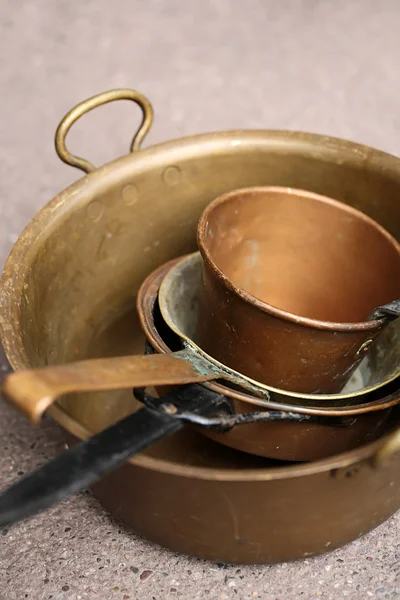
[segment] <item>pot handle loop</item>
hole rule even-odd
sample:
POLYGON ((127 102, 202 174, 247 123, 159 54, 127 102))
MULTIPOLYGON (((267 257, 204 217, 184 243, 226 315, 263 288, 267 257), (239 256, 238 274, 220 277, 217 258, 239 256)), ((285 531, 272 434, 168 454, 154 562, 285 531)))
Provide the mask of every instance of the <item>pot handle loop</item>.
POLYGON ((394 454, 400 453, 400 428, 398 428, 386 441, 379 449, 374 458, 374 465, 378 467, 382 465, 396 455, 394 454))
POLYGON ((68 150, 66 146, 66 137, 73 124, 81 117, 88 112, 99 106, 118 100, 130 100, 139 105, 142 110, 143 114, 142 120, 139 128, 133 138, 130 149, 131 152, 138 151, 144 138, 147 134, 153 122, 153 109, 149 100, 137 91, 131 89, 121 88, 107 91, 83 101, 68 112, 61 121, 57 129, 55 136, 55 146, 57 154, 62 161, 69 165, 80 169, 86 173, 90 173, 96 169, 94 165, 85 159, 72 155, 68 150))

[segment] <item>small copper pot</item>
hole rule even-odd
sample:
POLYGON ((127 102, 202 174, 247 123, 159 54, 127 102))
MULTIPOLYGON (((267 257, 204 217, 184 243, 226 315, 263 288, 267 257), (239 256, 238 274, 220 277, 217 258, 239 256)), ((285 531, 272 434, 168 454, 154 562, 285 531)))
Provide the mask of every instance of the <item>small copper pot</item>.
MULTIPOLYGON (((400 395, 399 384, 394 383, 385 391, 375 407, 354 406, 348 412, 347 407, 338 407, 331 410, 293 405, 283 405, 282 420, 257 422, 236 427, 224 432, 202 427, 198 432, 226 446, 262 457, 286 461, 315 461, 359 447, 378 438, 384 431, 391 413, 392 400, 400 395), (311 421, 295 422, 285 419, 285 413, 294 413, 317 417, 311 421)), ((158 295, 161 283, 168 272, 181 259, 174 259, 156 269, 148 276, 139 289, 137 299, 137 307, 140 324, 153 351, 159 353, 169 353, 181 349, 181 341, 163 320, 158 304, 158 295)), ((233 413, 238 414, 249 413, 260 410, 258 406, 242 401, 243 395, 237 391, 218 382, 209 382, 204 385, 217 393, 224 396, 232 406, 233 413)), ((156 386, 160 396, 171 393, 175 386, 156 386)), ((275 410, 281 407, 271 404, 268 410, 275 410)))
POLYGON ((200 296, 199 324, 195 339, 205 351, 228 366, 266 384, 287 390, 306 393, 338 393, 387 323, 384 319, 367 320, 373 310, 400 297, 400 244, 381 226, 365 214, 343 203, 309 192, 284 187, 258 187, 233 191, 214 200, 204 211, 198 224, 198 246, 203 258, 203 284, 200 296))

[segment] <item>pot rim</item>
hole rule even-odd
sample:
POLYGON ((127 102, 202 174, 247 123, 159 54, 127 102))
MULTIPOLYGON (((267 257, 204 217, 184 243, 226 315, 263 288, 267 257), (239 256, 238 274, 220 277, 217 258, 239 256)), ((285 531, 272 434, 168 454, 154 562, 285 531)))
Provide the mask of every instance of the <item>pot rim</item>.
MULTIPOLYGON (((158 295, 168 273, 187 260, 200 255, 198 251, 193 253, 173 259, 159 266, 146 277, 138 291, 136 302, 137 313, 142 329, 148 341, 157 352, 164 353, 171 353, 170 349, 158 331, 150 315, 151 310, 147 310, 147 300, 153 301, 158 295)), ((369 407, 362 403, 351 407, 341 406, 324 408, 320 406, 299 404, 290 404, 293 398, 302 399, 309 399, 315 396, 293 392, 287 393, 283 390, 268 386, 268 390, 287 398, 286 401, 279 402, 278 400, 270 401, 270 410, 283 410, 323 416, 357 416, 371 412, 375 412, 388 409, 399 404, 396 399, 389 399, 391 395, 381 398, 384 402, 369 407), (346 414, 342 412, 346 407, 346 414)), ((218 393, 227 395, 231 398, 242 402, 265 407, 265 401, 259 403, 257 398, 244 390, 238 390, 226 387, 217 380, 212 380, 200 384, 218 393)), ((321 399, 329 399, 337 397, 358 397, 364 393, 354 392, 345 396, 337 395, 317 395, 321 399)), ((369 390, 381 389, 398 378, 400 374, 396 373, 383 385, 374 386, 369 390)), ((180 338, 181 332, 167 324, 180 338)), ((396 397, 400 394, 400 390, 394 393, 396 397)))
POLYGON ((352 322, 339 322, 314 319, 295 314, 279 308, 262 300, 235 284, 217 265, 205 241, 208 222, 210 216, 215 209, 242 194, 252 194, 256 195, 270 192, 292 194, 307 198, 311 198, 319 202, 339 208, 345 212, 355 216, 372 226, 397 249, 400 258, 400 245, 394 237, 382 226, 367 215, 353 207, 331 198, 302 189, 282 186, 255 186, 233 190, 219 196, 206 207, 199 220, 197 231, 197 244, 204 261, 223 286, 228 289, 242 300, 260 311, 289 322, 311 328, 328 331, 349 332, 372 331, 378 329, 384 325, 385 319, 377 319, 368 321, 352 322))
MULTIPOLYGON (((323 459, 310 462, 283 466, 251 469, 230 469, 201 467, 194 465, 178 464, 167 459, 159 458, 141 454, 127 461, 130 465, 169 475, 213 481, 246 482, 257 482, 281 480, 316 475, 327 472, 346 468, 365 461, 369 462, 369 468, 374 468, 373 459, 386 445, 399 430, 398 428, 385 434, 375 441, 352 450, 348 451, 323 459)), ((52 418, 72 435, 80 440, 84 440, 90 437, 95 433, 77 421, 67 413, 61 405, 53 404, 48 411, 52 418)))

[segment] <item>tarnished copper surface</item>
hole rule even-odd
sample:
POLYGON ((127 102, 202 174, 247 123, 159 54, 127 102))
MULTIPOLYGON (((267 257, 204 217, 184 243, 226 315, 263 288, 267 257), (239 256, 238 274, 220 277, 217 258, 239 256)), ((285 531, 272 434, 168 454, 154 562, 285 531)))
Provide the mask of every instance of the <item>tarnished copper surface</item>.
MULTIPOLYGON (((166 143, 123 157, 93 172, 62 192, 37 214, 16 243, 4 269, 0 298, 0 329, 7 356, 14 369, 31 368, 85 358, 123 355, 141 352, 144 341, 135 311, 137 291, 146 276, 163 262, 196 250, 196 226, 202 210, 218 195, 237 188, 258 185, 278 185, 308 189, 355 205, 384 226, 396 239, 400 239, 400 159, 351 142, 311 134, 265 131, 242 131, 202 135, 166 143)), ((215 444, 187 429, 185 434, 171 439, 136 458, 98 484, 94 491, 104 505, 142 535, 176 551, 221 561, 248 563, 275 562, 319 554, 341 546, 380 524, 400 507, 399 445, 394 434, 339 456, 299 466, 281 466, 215 444)), ((132 394, 126 390, 71 395, 49 408, 49 413, 76 438, 85 438, 137 409, 132 394)), ((397 422, 394 415, 389 426, 397 422)))
MULTIPOLYGON (((201 429, 200 433, 227 446, 260 456, 287 461, 307 461, 320 459, 355 448, 377 438, 385 430, 391 410, 390 405, 398 402, 399 390, 387 397, 383 396, 379 401, 353 407, 344 407, 333 409, 301 407, 271 401, 270 408, 277 409, 284 407, 288 411, 325 416, 329 416, 333 419, 338 416, 346 417, 349 423, 345 426, 338 426, 333 423, 298 423, 279 421, 242 425, 222 434, 209 429, 201 429), (380 408, 379 412, 371 408, 380 408)), ((162 320, 161 314, 157 320, 157 295, 163 278, 179 259, 158 268, 149 276, 139 290, 137 306, 140 321, 147 338, 156 352, 169 352, 179 348, 179 340, 162 320)), ((250 404, 247 398, 240 400, 243 394, 218 383, 209 383, 207 386, 231 399, 236 413, 249 413, 259 408, 250 404)), ((167 393, 172 388, 163 386, 158 389, 161 394, 167 393)))
POLYGON ((159 287, 158 298, 159 309, 165 323, 181 340, 188 353, 188 360, 196 364, 200 372, 208 371, 211 367, 215 367, 215 378, 223 379, 253 395, 252 402, 261 405, 271 401, 295 403, 306 406, 326 405, 327 407, 370 402, 372 395, 376 398, 386 393, 382 388, 400 376, 400 321, 394 320, 383 327, 377 339, 352 374, 345 387, 335 394, 309 394, 289 391, 271 386, 249 378, 219 362, 203 350, 196 336, 196 328, 199 332, 202 327, 202 316, 199 312, 199 304, 203 289, 202 278, 203 262, 199 251, 181 258, 168 270, 159 287))
MULTIPOLYGON (((1 383, 1 394, 37 423, 47 408, 62 395, 74 393, 133 388, 151 385, 155 386, 201 382, 223 379, 236 387, 246 391, 243 401, 267 408, 270 403, 291 402, 306 406, 315 406, 322 402, 329 408, 346 404, 356 405, 359 397, 364 404, 371 404, 372 395, 379 401, 385 396, 387 384, 395 379, 399 370, 399 347, 392 346, 399 341, 392 328, 388 328, 379 338, 378 346, 374 345, 365 359, 375 358, 374 368, 367 367, 366 377, 361 377, 361 364, 358 376, 355 372, 351 385, 337 394, 317 395, 291 392, 271 387, 251 379, 219 362, 206 353, 196 342, 196 330, 199 314, 198 308, 202 285, 201 281, 202 261, 199 252, 181 258, 167 271, 158 291, 158 304, 165 323, 182 341, 181 347, 172 354, 160 356, 145 356, 137 355, 75 361, 59 365, 43 367, 39 369, 23 370, 7 375, 1 383), (359 381, 354 386, 354 376, 359 381)), ((139 298, 143 295, 139 289, 139 298)))
POLYGON ((199 222, 198 243, 204 262, 197 339, 201 347, 218 360, 254 379, 278 388, 305 393, 334 393, 340 391, 361 359, 384 327, 384 320, 366 321, 373 308, 400 298, 400 244, 377 223, 361 212, 347 205, 313 193, 290 188, 264 187, 233 191, 217 199, 206 208, 199 222))

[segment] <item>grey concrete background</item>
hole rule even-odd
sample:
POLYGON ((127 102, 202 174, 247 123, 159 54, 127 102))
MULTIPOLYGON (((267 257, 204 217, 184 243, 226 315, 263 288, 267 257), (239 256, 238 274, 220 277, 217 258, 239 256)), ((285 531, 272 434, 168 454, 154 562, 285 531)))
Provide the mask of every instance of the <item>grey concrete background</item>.
MULTIPOLYGON (((135 87, 148 96, 156 109, 156 121, 146 144, 194 133, 232 128, 285 128, 307 130, 349 138, 399 155, 400 151, 399 97, 400 93, 400 0, 266 0, 112 0, 0 0, 0 258, 1 264, 25 224, 41 206, 81 175, 59 162, 53 149, 53 134, 61 116, 81 99, 114 87, 135 87)), ((133 535, 114 522, 89 495, 82 493, 67 503, 0 535, 0 599, 71 599, 160 600, 165 598, 254 599, 277 600, 318 598, 335 599, 400 598, 400 520, 399 515, 362 539, 335 553, 289 565, 243 568, 219 566, 175 555, 133 535)), ((0 402, 0 486, 4 486, 61 450, 64 442, 62 431, 49 421, 36 430, 4 404, 0 402)), ((136 109, 127 102, 100 109, 75 126, 69 138, 70 148, 99 165, 125 152, 139 118, 136 109)))

